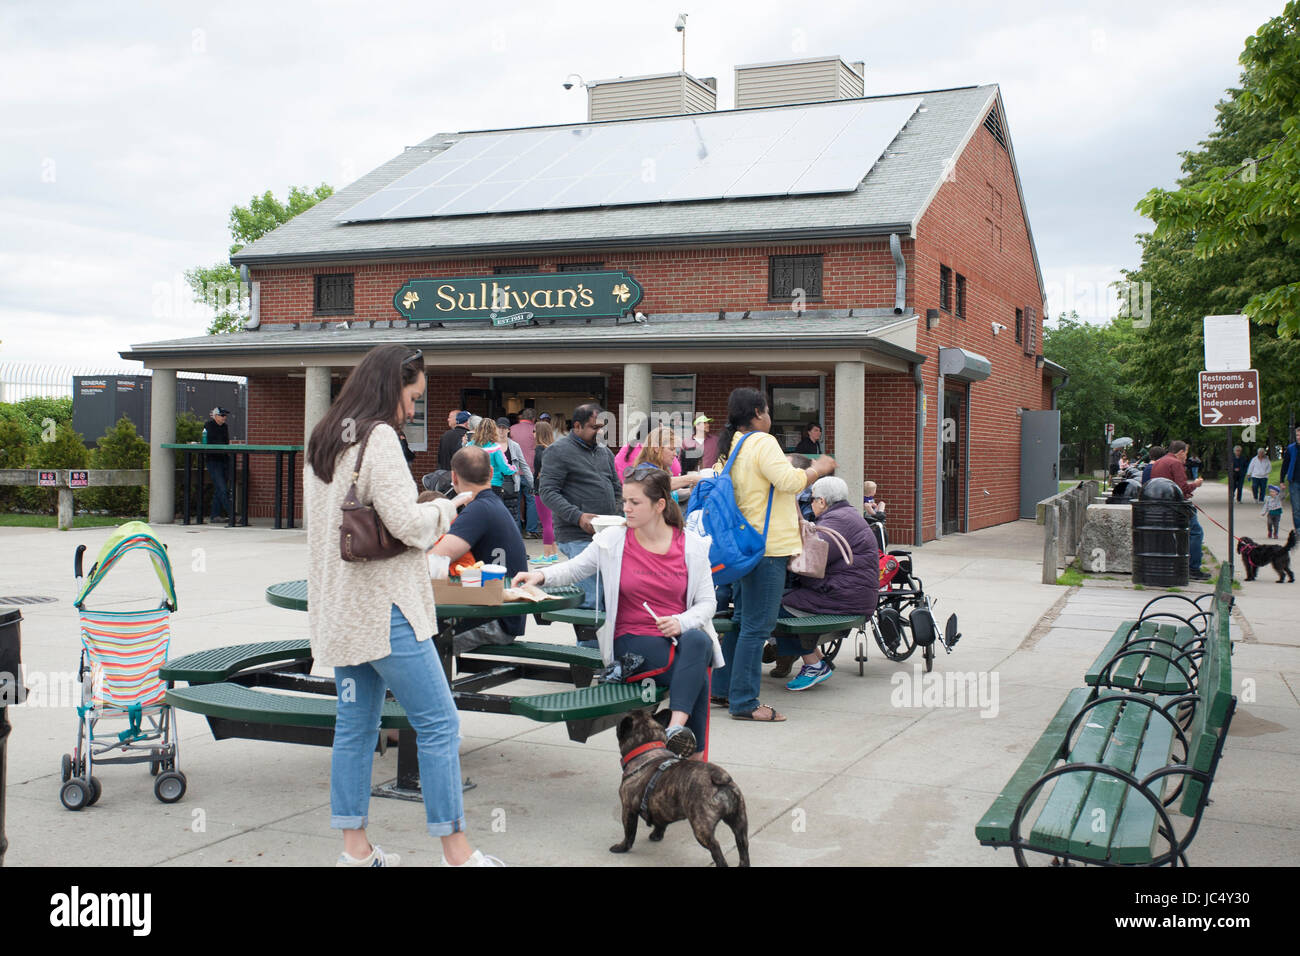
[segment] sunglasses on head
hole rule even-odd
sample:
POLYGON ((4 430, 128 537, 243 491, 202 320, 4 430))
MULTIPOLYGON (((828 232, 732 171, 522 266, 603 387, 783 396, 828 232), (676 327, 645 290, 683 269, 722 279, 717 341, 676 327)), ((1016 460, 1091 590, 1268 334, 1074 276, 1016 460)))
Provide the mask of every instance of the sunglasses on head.
POLYGON ((422 359, 422 349, 417 349, 401 363, 404 366, 418 360, 422 359))
POLYGON ((663 469, 650 463, 643 463, 634 467, 629 477, 632 478, 638 478, 654 472, 663 472, 663 469))

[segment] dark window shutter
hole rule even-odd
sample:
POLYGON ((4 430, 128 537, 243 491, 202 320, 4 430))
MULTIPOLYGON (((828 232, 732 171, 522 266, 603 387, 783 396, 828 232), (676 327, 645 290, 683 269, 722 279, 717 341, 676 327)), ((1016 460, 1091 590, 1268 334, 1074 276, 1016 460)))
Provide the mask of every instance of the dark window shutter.
POLYGON ((956 277, 956 296, 955 313, 958 318, 966 319, 966 278, 959 274, 956 277))
POLYGON ((944 311, 952 312, 952 270, 946 266, 941 266, 940 271, 940 308, 944 311))
POLYGON ((315 278, 314 315, 349 315, 354 313, 354 274, 332 274, 330 275, 317 275, 315 278))
POLYGON ((822 272, 823 258, 821 254, 797 256, 771 256, 769 266, 769 299, 790 301, 794 297, 796 289, 802 289, 808 300, 820 300, 822 296, 822 272))

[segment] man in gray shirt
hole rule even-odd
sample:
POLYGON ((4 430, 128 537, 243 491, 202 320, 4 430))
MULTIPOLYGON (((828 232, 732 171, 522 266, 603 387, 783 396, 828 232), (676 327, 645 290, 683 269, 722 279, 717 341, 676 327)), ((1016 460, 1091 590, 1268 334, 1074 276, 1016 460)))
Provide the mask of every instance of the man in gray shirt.
MULTIPOLYGON (((571 432, 548 447, 539 490, 542 500, 552 512, 557 548, 569 559, 582 552, 590 542, 594 533, 593 517, 618 514, 621 510, 621 482, 616 472, 613 454, 597 437, 604 424, 599 420, 602 410, 597 403, 588 403, 575 408, 571 432)), ((581 582, 584 594, 583 608, 594 609, 601 603, 594 576, 581 582)))

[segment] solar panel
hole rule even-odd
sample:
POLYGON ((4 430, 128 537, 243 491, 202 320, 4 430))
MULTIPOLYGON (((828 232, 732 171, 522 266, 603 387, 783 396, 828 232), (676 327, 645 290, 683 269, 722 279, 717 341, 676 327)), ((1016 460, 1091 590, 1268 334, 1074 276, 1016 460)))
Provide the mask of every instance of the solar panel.
POLYGON ((335 217, 336 221, 379 220, 846 191, 854 191, 922 102, 920 96, 886 100, 857 100, 794 108, 700 114, 692 116, 566 128, 470 134, 415 169, 335 217))

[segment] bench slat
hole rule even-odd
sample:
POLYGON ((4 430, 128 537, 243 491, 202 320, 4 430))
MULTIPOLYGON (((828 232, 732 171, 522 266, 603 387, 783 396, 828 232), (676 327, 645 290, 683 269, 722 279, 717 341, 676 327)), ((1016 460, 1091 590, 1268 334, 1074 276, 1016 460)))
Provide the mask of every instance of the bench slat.
POLYGON ((656 703, 666 697, 667 689, 657 686, 643 688, 640 683, 606 683, 587 688, 556 693, 514 698, 511 703, 511 713, 542 722, 555 722, 593 718, 635 709, 656 703), (654 693, 652 699, 646 699, 651 689, 654 693))
POLYGON ((160 669, 159 676, 165 680, 179 680, 194 683, 220 683, 237 673, 250 667, 283 661, 299 660, 311 657, 310 639, 300 638, 288 640, 239 645, 192 653, 169 661, 160 669))
POLYGON ((1084 687, 1072 690, 1042 735, 1034 745, 1006 786, 976 826, 976 836, 982 842, 1005 842, 1009 840, 1012 821, 1021 798, 1033 783, 1053 766, 1059 758, 1068 726, 1092 695, 1092 689, 1084 687))
MULTIPOLYGON (((1037 846, 1063 851, 1068 849, 1070 836, 1082 808, 1092 781, 1092 774, 1078 773, 1057 777, 1053 782, 1053 788, 1033 826, 1031 840, 1037 846)), ((1098 762, 1105 751, 1117 719, 1119 708, 1118 702, 1106 702, 1090 710, 1073 748, 1066 758, 1069 762, 1086 763, 1098 762)))
MULTIPOLYGON (((1171 668, 1170 663, 1166 658, 1176 656, 1174 649, 1165 644, 1153 644, 1150 648, 1165 657, 1148 657, 1140 684, 1140 689, 1149 692, 1162 692, 1166 690, 1166 683, 1171 671, 1174 678, 1181 681, 1181 676, 1176 668, 1171 668)), ((1175 641, 1177 635, 1176 628, 1158 624, 1152 636, 1162 640, 1175 641)))
POLYGON ((561 645, 535 642, 515 641, 509 644, 497 645, 483 645, 463 653, 471 655, 543 660, 590 668, 596 670, 603 669, 603 663, 599 649, 568 645, 561 645))
MULTIPOLYGON (((1126 793, 1125 802, 1112 842, 1112 858, 1117 862, 1128 864, 1149 864, 1154 858, 1152 847, 1156 842, 1156 812, 1148 801, 1130 788, 1126 793)), ((1172 726, 1162 717, 1153 713, 1149 719, 1141 750, 1133 774, 1139 780, 1155 770, 1167 765, 1175 736, 1172 726)), ((1152 789, 1157 799, 1162 799, 1170 777, 1158 780, 1152 789)), ((1163 706, 1168 700, 1157 700, 1158 705, 1163 706)))
MULTIPOLYGON (((1108 857, 1129 786, 1120 779, 1103 774, 1094 774, 1083 806, 1071 834, 1069 845, 1070 852, 1089 859, 1102 860, 1108 857)), ((1135 764, 1152 711, 1143 705, 1128 704, 1122 711, 1100 762, 1121 771, 1130 772, 1135 764)), ((1145 837, 1145 844, 1150 844, 1150 830, 1145 837)))
POLYGON ((1102 668, 1114 655, 1127 638, 1134 622, 1125 620, 1117 629, 1104 648, 1089 667, 1085 674, 1085 682, 1094 687, 1100 679, 1102 668))
MULTIPOLYGON (((1111 685, 1127 689, 1138 689, 1141 685, 1139 674, 1143 666, 1147 661, 1145 654, 1152 646, 1149 640, 1138 639, 1133 641, 1128 649, 1124 653, 1128 655, 1120 659, 1111 670, 1111 685)), ((1154 626, 1144 622, 1139 632, 1139 637, 1149 637, 1155 630, 1154 626)))
MULTIPOLYGON (((179 709, 205 715, 258 724, 271 724, 302 727, 334 727, 338 699, 328 696, 303 696, 280 693, 228 683, 209 683, 183 688, 173 688, 167 692, 167 702, 179 709)), ((403 709, 396 701, 386 700, 383 706, 380 727, 393 729, 410 727, 403 709)))

